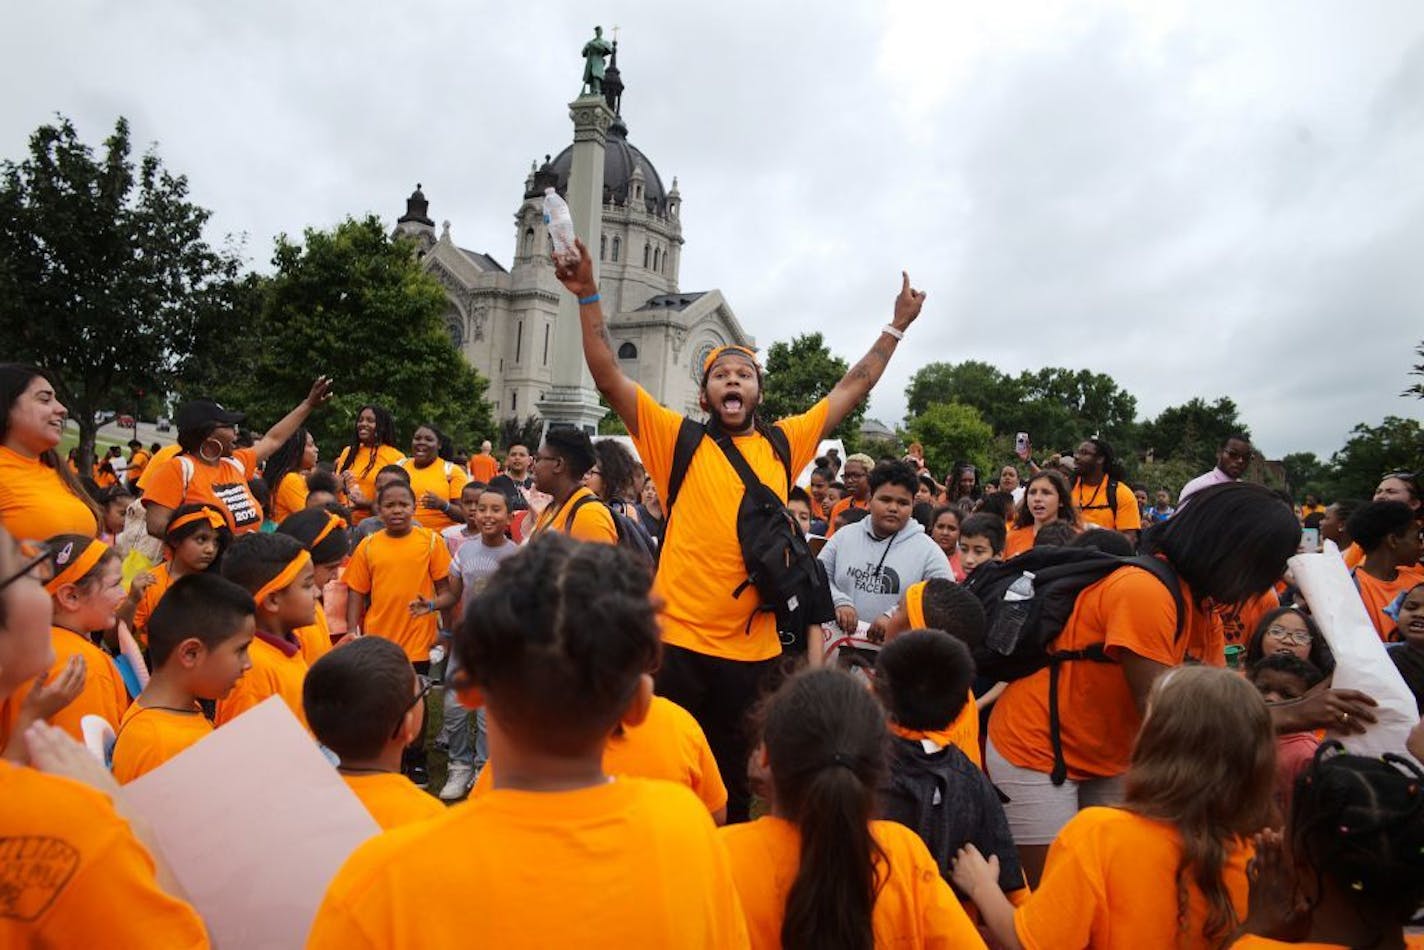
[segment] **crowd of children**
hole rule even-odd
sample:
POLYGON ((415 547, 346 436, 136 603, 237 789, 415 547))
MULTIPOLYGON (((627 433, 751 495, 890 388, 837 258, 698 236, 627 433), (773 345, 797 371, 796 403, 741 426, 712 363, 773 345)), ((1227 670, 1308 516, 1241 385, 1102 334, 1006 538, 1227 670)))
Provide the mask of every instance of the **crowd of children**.
MULTIPOLYGON (((757 418, 762 370, 748 350, 714 351, 703 366, 704 427, 655 404, 603 357, 592 272, 563 264, 559 277, 578 295, 590 367, 638 449, 599 447, 578 430, 551 430, 534 452, 512 447, 504 472, 486 450, 461 466, 435 425, 417 425, 406 458, 390 411, 362 406, 350 443, 327 468, 300 422, 328 396, 328 381, 249 449, 238 446, 241 415, 206 401, 179 417, 182 452, 163 460, 148 451, 98 497, 75 506, 70 471, 0 521, 0 843, 0 945, 206 946, 208 936, 121 790, 273 696, 305 727, 379 828, 332 878, 307 939, 309 946, 1065 947, 1424 947, 1417 922, 1424 900, 1424 726, 1384 757, 1353 756, 1338 742, 1374 722, 1371 697, 1331 686, 1338 660, 1285 565, 1300 543, 1301 517, 1265 487, 1235 482, 1241 439, 1227 440, 1217 471, 1167 510, 1148 516, 1101 439, 1020 481, 1012 465, 985 496, 972 466, 958 466, 942 488, 909 458, 814 457, 818 439, 869 389, 924 299, 905 281, 890 327, 837 393, 774 427, 757 418), (829 611, 789 637, 782 613, 760 607, 742 532, 755 479, 799 535, 817 536, 829 611), (855 657, 822 650, 841 633, 864 635, 855 657), (160 547, 132 542, 135 523, 160 547)), ((1310 511, 1337 521, 1362 607, 1419 707, 1424 710, 1424 585, 1418 479, 1391 473, 1375 500, 1310 511)), ((31 431, 56 413, 45 374, 0 367, 8 406, 3 463, 18 472, 51 465, 31 431)))

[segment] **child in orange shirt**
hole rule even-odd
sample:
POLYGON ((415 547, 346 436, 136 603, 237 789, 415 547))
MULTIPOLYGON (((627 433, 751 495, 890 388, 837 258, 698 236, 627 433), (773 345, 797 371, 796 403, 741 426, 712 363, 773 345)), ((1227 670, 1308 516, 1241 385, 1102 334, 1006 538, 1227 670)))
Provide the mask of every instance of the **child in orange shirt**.
POLYGON ((1184 666, 1163 674, 1155 682, 1132 754, 1122 807, 1086 807, 1067 822, 1051 845, 1039 885, 1017 911, 998 887, 998 860, 985 860, 971 844, 960 852, 952 875, 957 886, 975 902, 992 936, 1005 948, 1060 946, 1117 948, 1222 946, 1235 931, 1246 913, 1248 837, 1268 826, 1273 817, 1274 733, 1269 712, 1255 688, 1235 672, 1206 666, 1184 666))
POLYGON ((113 748, 112 769, 118 782, 126 783, 157 767, 212 732, 212 726, 203 713, 198 700, 223 700, 251 665, 248 652, 255 630, 253 598, 246 590, 215 574, 201 573, 186 576, 173 583, 154 612, 150 625, 149 649, 154 670, 145 689, 125 713, 113 748))
POLYGON ((837 669, 804 670, 784 683, 766 706, 762 745, 754 755, 757 766, 766 771, 772 793, 770 814, 753 822, 725 827, 718 833, 727 849, 753 948, 908 946, 981 947, 985 946, 921 839, 910 829, 896 822, 873 820, 875 792, 886 771, 885 750, 888 740, 884 711, 858 680, 837 669))
MULTIPOLYGON (((164 890, 159 879, 167 874, 142 843, 143 825, 126 822, 117 782, 89 752, 54 726, 35 721, 20 738, 34 769, 0 759, 0 842, 4 842, 5 887, 0 920, 0 947, 145 947, 204 948, 209 945, 202 921, 190 906, 164 890)), ((7 531, 0 531, 0 705, 14 698, 15 689, 45 675, 55 658, 50 632, 53 600, 40 581, 49 564, 49 553, 23 556, 7 531)))
POLYGON ((32 722, 42 719, 60 728, 77 740, 82 741, 81 719, 88 714, 98 715, 116 730, 130 701, 127 690, 111 656, 89 639, 92 631, 111 630, 116 623, 115 611, 123 596, 120 561, 116 553, 102 541, 77 535, 58 535, 45 542, 52 558, 54 576, 44 584, 52 599, 51 641, 55 659, 48 674, 21 685, 11 698, 5 731, 12 743, 32 722))
POLYGON ((283 520, 276 530, 280 533, 296 538, 312 556, 317 597, 313 624, 294 631, 301 643, 302 654, 309 666, 332 649, 332 635, 325 603, 324 593, 328 584, 339 576, 348 554, 349 536, 345 520, 325 509, 314 508, 300 511, 283 520))
POLYGON ((117 611, 119 619, 130 625, 140 646, 147 648, 149 619, 166 590, 180 577, 206 571, 219 562, 232 536, 224 517, 216 508, 207 505, 191 504, 176 508, 164 532, 165 561, 153 569, 137 574, 131 582, 128 595, 117 611))
POLYGON ((363 637, 326 654, 310 668, 303 687, 303 702, 307 720, 318 741, 339 757, 338 772, 384 831, 443 814, 445 809, 439 800, 420 790, 400 773, 402 751, 425 732, 425 695, 429 688, 415 673, 409 660, 397 645, 380 637, 363 637))
POLYGON ((272 695, 279 696, 299 721, 306 725, 302 702, 302 685, 308 666, 294 631, 315 623, 316 591, 311 554, 292 536, 274 533, 250 533, 236 540, 224 559, 223 576, 252 593, 255 607, 255 637, 249 649, 251 667, 229 695, 217 703, 215 724, 220 727, 272 695))
POLYGON ((1424 569, 1419 563, 1423 538, 1414 510, 1402 501, 1375 501, 1362 506, 1349 518, 1348 527, 1351 535, 1365 554, 1362 560, 1351 573, 1368 615, 1383 641, 1395 626, 1385 610, 1401 593, 1424 580, 1424 569))
POLYGON ((1245 950, 1267 950, 1273 948, 1424 947, 1424 936, 1403 933, 1424 900, 1424 771, 1402 756, 1386 754, 1381 760, 1346 754, 1339 742, 1325 742, 1298 781, 1285 834, 1290 840, 1289 850, 1282 847, 1283 836, 1268 832, 1256 837, 1249 910, 1244 928, 1247 934, 1231 946, 1245 950))
POLYGON ((459 686, 467 703, 486 706, 492 755, 502 763, 491 793, 449 809, 444 816, 386 833, 359 846, 331 883, 307 942, 312 950, 362 945, 394 948, 565 946, 745 948, 748 941, 725 857, 706 809, 688 790, 668 782, 611 777, 601 768, 605 746, 618 725, 641 721, 651 701, 651 676, 660 650, 658 621, 649 595, 650 579, 631 554, 618 546, 579 542, 550 531, 504 562, 469 606, 454 645, 465 674, 459 686), (460 894, 460 913, 428 914, 432 894, 460 894))

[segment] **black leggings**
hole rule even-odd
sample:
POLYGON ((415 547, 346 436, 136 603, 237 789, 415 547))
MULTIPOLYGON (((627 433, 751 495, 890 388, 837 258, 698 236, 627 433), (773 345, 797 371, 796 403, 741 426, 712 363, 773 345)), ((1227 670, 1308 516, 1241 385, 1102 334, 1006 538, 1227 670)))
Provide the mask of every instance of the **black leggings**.
POLYGON ((781 665, 781 657, 751 662, 730 660, 699 653, 664 643, 662 663, 655 677, 656 693, 686 709, 703 729, 728 792, 727 818, 728 824, 748 821, 750 798, 748 763, 750 752, 748 714, 781 665))

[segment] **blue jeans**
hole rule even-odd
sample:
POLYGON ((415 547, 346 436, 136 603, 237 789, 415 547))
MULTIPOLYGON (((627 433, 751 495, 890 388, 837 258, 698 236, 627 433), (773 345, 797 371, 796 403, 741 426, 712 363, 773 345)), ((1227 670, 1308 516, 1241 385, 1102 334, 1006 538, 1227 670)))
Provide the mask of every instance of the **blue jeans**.
POLYGON ((441 733, 437 741, 448 749, 448 763, 469 765, 477 772, 482 769, 488 758, 484 708, 473 711, 474 727, 473 734, 470 726, 471 711, 459 703, 455 690, 450 684, 457 665, 452 655, 446 670, 445 683, 443 690, 443 717, 441 733))

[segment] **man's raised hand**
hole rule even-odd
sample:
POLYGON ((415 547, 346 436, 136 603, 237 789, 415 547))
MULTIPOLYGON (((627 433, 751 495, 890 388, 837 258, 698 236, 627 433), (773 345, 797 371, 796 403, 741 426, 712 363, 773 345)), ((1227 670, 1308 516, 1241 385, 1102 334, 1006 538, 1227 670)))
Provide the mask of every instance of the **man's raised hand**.
POLYGON ((895 301, 892 325, 898 330, 903 331, 918 317, 927 293, 912 288, 907 272, 902 271, 902 288, 895 301))
POLYGON ((559 257, 554 258, 556 275, 562 284, 579 299, 597 294, 597 286, 594 279, 591 258, 586 247, 581 240, 575 237, 575 246, 579 255, 575 261, 561 261, 559 257))

